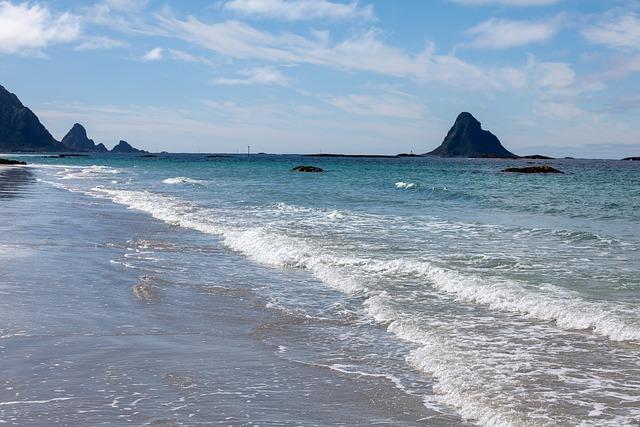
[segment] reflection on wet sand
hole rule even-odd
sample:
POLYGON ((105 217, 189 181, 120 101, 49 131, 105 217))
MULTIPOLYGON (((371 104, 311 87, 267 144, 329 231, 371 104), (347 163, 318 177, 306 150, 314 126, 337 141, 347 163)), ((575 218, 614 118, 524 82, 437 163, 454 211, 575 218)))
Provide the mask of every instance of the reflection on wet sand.
POLYGON ((25 187, 35 181, 34 174, 30 169, 22 167, 16 167, 11 166, 7 167, 0 167, 0 199, 3 199, 19 197, 24 190, 25 187))

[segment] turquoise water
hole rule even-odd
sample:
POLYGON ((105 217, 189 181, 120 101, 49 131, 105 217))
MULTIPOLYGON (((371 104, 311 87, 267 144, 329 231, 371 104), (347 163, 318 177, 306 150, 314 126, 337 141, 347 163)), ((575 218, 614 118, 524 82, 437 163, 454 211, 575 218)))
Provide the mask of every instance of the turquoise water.
MULTIPOLYGON (((168 155, 155 158, 100 156, 59 159, 31 157, 39 181, 133 209, 180 228, 195 230, 225 250, 244 256, 247 263, 265 266, 288 275, 306 275, 340 296, 330 298, 319 289, 273 283, 264 290, 267 306, 316 318, 350 319, 354 336, 335 335, 345 349, 361 355, 358 367, 335 364, 334 368, 396 377, 408 394, 420 394, 428 408, 455 412, 480 425, 620 425, 638 423, 640 415, 640 163, 591 160, 554 160, 546 162, 567 173, 562 175, 518 175, 499 172, 506 167, 526 164, 525 160, 485 160, 308 158, 297 156, 207 157, 203 155, 168 155), (401 365, 383 357, 369 357, 378 343, 390 352, 403 355, 401 365), (327 170, 320 174, 292 173, 291 167, 309 163, 327 170), (403 378, 410 371, 434 385, 427 391, 403 378), (388 337, 384 341, 359 329, 363 325, 372 325, 388 337)), ((175 254, 176 261, 189 269, 189 254, 175 254)), ((313 348, 313 333, 306 338, 313 348)))

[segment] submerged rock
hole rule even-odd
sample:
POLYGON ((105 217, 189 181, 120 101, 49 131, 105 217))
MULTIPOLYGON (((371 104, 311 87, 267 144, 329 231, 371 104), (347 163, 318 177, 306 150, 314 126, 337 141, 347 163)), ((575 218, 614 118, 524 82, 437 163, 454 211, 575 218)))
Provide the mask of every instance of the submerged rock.
POLYGON ((26 162, 15 160, 6 159, 0 158, 0 165, 26 165, 26 162))
POLYGON ((504 169, 502 172, 519 173, 526 173, 530 174, 535 173, 548 173, 563 174, 565 173, 552 167, 547 165, 543 165, 541 166, 534 166, 518 168, 516 167, 504 169))
POLYGON ((519 157, 504 148, 498 138, 490 132, 481 128, 481 123, 477 120, 468 112, 462 112, 458 116, 453 126, 449 131, 441 145, 433 151, 425 154, 427 156, 481 158, 515 158, 519 157))
POLYGON ((309 166, 301 165, 293 168, 291 171, 300 172, 309 172, 313 173, 324 172, 324 170, 318 167, 313 166, 309 166))

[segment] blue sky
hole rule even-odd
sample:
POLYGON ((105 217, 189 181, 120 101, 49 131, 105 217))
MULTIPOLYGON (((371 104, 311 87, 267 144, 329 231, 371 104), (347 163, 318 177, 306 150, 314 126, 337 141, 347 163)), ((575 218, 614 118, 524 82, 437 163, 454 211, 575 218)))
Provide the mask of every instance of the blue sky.
POLYGON ((278 153, 341 152, 352 153, 428 152, 440 143, 459 111, 470 111, 511 150, 519 154, 616 158, 640 153, 640 0, 427 0, 422 1, 252 0, 191 1, 151 0, 51 1, 25 2, 0 0, 0 82, 33 109, 58 140, 77 122, 84 124, 91 138, 112 147, 120 138, 149 151, 228 152, 251 150, 278 153))

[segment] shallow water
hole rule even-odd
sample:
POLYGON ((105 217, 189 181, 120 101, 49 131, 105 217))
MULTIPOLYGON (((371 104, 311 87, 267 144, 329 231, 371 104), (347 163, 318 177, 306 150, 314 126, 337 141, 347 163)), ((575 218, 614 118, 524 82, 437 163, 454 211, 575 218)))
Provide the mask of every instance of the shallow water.
MULTIPOLYGON (((331 159, 272 156, 213 158, 195 155, 174 155, 156 158, 106 157, 63 159, 32 158, 32 175, 57 198, 68 189, 78 202, 113 212, 118 239, 104 239, 107 232, 94 222, 86 233, 61 239, 61 246, 82 247, 89 240, 118 246, 100 248, 100 261, 84 252, 85 265, 104 262, 104 251, 110 253, 108 269, 135 276, 139 287, 127 294, 126 304, 198 305, 196 312, 161 314, 162 322, 193 321, 210 305, 231 326, 243 320, 219 312, 219 297, 233 301, 251 300, 242 318, 261 315, 274 317, 251 331, 253 340, 272 347, 275 358, 385 385, 374 405, 387 415, 388 407, 408 406, 389 423, 459 424, 462 418, 483 425, 620 425, 637 423, 640 419, 640 167, 632 162, 567 160, 550 161, 567 175, 508 175, 499 171, 523 160, 331 159), (322 174, 289 173, 297 164, 314 164, 328 171, 322 174), (172 290, 185 289, 216 298, 204 299, 172 290), (219 266, 213 260, 230 265, 221 284, 219 266), (136 210, 135 221, 125 219, 123 207, 136 210), (169 227, 156 237, 143 227, 169 227), (156 218, 147 224, 142 218, 156 218)), ((87 218, 70 216, 72 204, 42 215, 43 223, 56 216, 82 229, 87 218)), ((42 327, 68 329, 68 319, 54 308, 40 316, 42 327)), ((302 413, 296 418, 288 413, 270 421, 313 424, 302 413)), ((6 323, 22 316, 23 307, 1 317, 6 323)), ((102 286, 91 290, 97 304, 103 302, 102 286)), ((2 336, 17 335, 33 318, 12 332, 8 325, 2 336)), ((198 339, 186 334, 181 340, 191 343, 198 339)), ((45 251, 52 265, 57 254, 45 251)), ((327 423, 321 414, 316 422, 327 423)))

